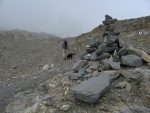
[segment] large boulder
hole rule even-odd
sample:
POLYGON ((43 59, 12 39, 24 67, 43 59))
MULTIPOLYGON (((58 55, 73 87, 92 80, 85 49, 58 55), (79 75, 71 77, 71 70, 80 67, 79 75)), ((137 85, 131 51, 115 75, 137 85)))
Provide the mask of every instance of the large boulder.
POLYGON ((92 104, 92 103, 96 103, 103 94, 105 94, 105 93, 110 87, 112 80, 112 73, 103 73, 101 74, 97 77, 90 78, 89 80, 85 81, 84 81, 80 84, 77 85, 73 87, 73 90, 75 98, 76 98, 84 102, 92 104))
POLYGON ((138 67, 143 65, 143 62, 141 58, 137 56, 133 55, 129 55, 131 54, 124 56, 121 57, 121 63, 126 66, 134 67, 138 67))
POLYGON ((76 63, 75 63, 72 69, 74 72, 77 72, 87 64, 87 60, 80 60, 76 63))
POLYGON ((142 50, 131 47, 129 47, 129 52, 130 54, 134 54, 140 57, 145 61, 149 63, 150 63, 150 55, 149 55, 145 52, 142 50))

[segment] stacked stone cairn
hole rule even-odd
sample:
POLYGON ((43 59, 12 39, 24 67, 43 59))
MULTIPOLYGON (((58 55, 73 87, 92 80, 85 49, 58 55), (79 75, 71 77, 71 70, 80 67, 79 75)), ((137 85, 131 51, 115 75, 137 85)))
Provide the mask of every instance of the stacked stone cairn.
MULTIPOLYGON (((99 99, 111 86, 112 80, 113 82, 113 77, 111 76, 116 76, 115 74, 117 70, 121 70, 123 68, 133 67, 137 67, 142 66, 145 61, 136 53, 138 52, 133 50, 133 49, 121 47, 119 43, 119 32, 116 32, 111 29, 109 29, 111 23, 112 24, 118 20, 114 19, 111 19, 113 18, 107 15, 106 14, 104 22, 103 20, 104 25, 107 25, 106 31, 103 36, 104 38, 104 42, 102 43, 98 41, 90 45, 87 45, 85 55, 81 56, 81 60, 78 61, 73 67, 73 73, 68 77, 72 80, 75 80, 84 81, 79 84, 74 86, 73 89, 74 94, 75 98, 84 102, 92 104, 92 103, 96 103, 99 99)), ((150 58, 148 58, 147 62, 150 62, 149 60, 150 58)))

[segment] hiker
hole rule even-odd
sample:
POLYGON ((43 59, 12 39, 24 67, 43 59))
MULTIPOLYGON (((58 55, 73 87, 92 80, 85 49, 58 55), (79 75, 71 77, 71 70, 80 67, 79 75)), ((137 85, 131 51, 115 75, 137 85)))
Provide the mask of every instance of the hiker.
POLYGON ((66 52, 68 48, 68 44, 67 40, 64 40, 62 44, 63 53, 62 54, 64 61, 66 58, 66 52))

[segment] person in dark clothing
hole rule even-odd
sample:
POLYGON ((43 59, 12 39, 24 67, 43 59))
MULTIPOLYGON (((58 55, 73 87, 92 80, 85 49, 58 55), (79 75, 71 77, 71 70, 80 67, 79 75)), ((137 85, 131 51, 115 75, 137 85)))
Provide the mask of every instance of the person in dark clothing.
POLYGON ((64 49, 68 49, 68 44, 67 40, 64 40, 63 44, 62 45, 63 50, 64 49))
POLYGON ((64 60, 66 59, 66 51, 68 48, 68 44, 67 40, 64 40, 62 44, 62 50, 63 48, 62 53, 63 51, 62 55, 64 60))

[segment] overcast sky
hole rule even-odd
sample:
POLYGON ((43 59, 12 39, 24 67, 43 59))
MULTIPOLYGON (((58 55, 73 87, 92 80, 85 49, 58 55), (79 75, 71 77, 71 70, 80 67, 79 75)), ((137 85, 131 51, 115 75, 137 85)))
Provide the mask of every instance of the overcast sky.
POLYGON ((146 16, 150 15, 150 0, 0 0, 0 30, 22 29, 30 31, 43 32, 45 32, 57 35, 63 37, 74 36, 79 35, 82 33, 90 31, 94 28, 101 24, 104 19, 105 14, 108 14, 115 18, 120 19, 126 19, 139 17, 146 16))

